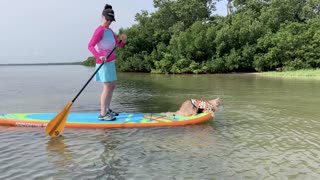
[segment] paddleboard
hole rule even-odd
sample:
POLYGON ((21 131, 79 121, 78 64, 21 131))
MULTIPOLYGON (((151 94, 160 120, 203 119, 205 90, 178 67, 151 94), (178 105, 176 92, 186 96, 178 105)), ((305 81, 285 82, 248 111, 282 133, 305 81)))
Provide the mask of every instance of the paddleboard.
MULTIPOLYGON (((69 113, 65 127, 74 128, 117 128, 140 127, 146 127, 169 126, 181 126, 186 125, 197 124, 205 122, 210 120, 214 117, 209 113, 201 113, 195 116, 190 116, 186 117, 180 116, 165 116, 160 113, 121 113, 117 116, 115 121, 102 121, 97 118, 99 113, 95 112, 89 113, 72 112, 69 113)), ((57 113, 13 113, 11 114, 0 114, 0 125, 18 126, 27 127, 46 127, 49 122, 57 113)))

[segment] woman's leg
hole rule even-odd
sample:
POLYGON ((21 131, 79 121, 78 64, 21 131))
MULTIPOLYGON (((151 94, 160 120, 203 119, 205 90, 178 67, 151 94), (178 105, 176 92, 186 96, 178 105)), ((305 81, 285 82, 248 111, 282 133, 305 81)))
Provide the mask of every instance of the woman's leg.
POLYGON ((104 82, 103 85, 103 89, 100 100, 101 102, 101 115, 105 115, 110 106, 112 98, 113 92, 115 88, 115 82, 104 82))
POLYGON ((108 111, 110 109, 110 105, 112 100, 113 93, 116 86, 115 82, 110 82, 108 85, 108 91, 106 101, 106 110, 108 111))

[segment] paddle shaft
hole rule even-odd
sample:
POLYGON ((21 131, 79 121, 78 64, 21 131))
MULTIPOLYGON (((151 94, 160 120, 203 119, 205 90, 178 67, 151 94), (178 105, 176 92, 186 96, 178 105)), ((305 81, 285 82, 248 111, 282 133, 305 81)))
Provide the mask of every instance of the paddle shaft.
MULTIPOLYGON (((104 60, 102 63, 96 70, 86 83, 79 92, 74 98, 72 101, 73 104, 79 96, 89 83, 96 74, 101 68, 104 64, 105 62, 104 60)), ((108 59, 115 50, 117 48, 117 44, 108 55, 106 58, 106 60, 108 59)), ((119 45, 122 41, 121 39, 119 42, 119 45)))

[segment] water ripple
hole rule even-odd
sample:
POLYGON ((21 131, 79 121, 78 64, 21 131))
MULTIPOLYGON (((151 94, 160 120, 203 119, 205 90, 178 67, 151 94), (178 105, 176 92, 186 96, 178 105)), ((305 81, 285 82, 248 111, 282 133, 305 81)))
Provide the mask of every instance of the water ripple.
MULTIPOLYGON (((119 85, 114 95, 112 109, 129 112, 160 112, 177 109, 184 100, 189 98, 221 96, 224 105, 219 108, 213 121, 205 124, 191 126, 162 128, 92 129, 65 129, 62 137, 52 139, 45 134, 43 128, 25 128, 0 126, 0 179, 12 180, 21 179, 229 179, 319 179, 320 159, 320 115, 318 109, 320 102, 318 95, 320 90, 318 81, 283 80, 257 77, 250 75, 227 75, 167 76, 139 74, 119 74, 119 85)), ((92 72, 85 68, 66 67, 68 74, 64 74, 54 66, 40 68, 41 74, 46 74, 45 78, 39 75, 38 67, 7 67, 0 69, 6 80, 9 76, 13 81, 1 80, 0 96, 2 101, 0 105, 1 113, 12 112, 55 112, 61 110, 66 101, 74 96, 76 92, 86 78, 78 75, 90 76, 92 72), (51 80, 48 86, 48 77, 56 77, 59 81, 51 80), (56 98, 48 98, 48 94, 55 94, 56 98), (29 88, 30 84, 37 88, 29 88)), ((101 86, 92 82, 70 110, 80 112, 99 111, 99 94, 101 86)))

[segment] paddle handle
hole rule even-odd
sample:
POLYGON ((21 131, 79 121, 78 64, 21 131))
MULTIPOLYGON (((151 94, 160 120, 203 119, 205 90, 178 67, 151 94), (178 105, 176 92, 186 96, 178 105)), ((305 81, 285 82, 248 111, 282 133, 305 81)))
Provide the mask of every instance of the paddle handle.
MULTIPOLYGON (((104 60, 102 63, 96 70, 86 83, 79 92, 74 98, 72 101, 73 104, 79 96, 89 83, 96 74, 101 68, 104 64, 105 62, 104 60)), ((117 48, 117 44, 108 55, 106 58, 107 60, 115 50, 117 48)), ((119 44, 123 41, 121 40, 117 43, 119 44)))

